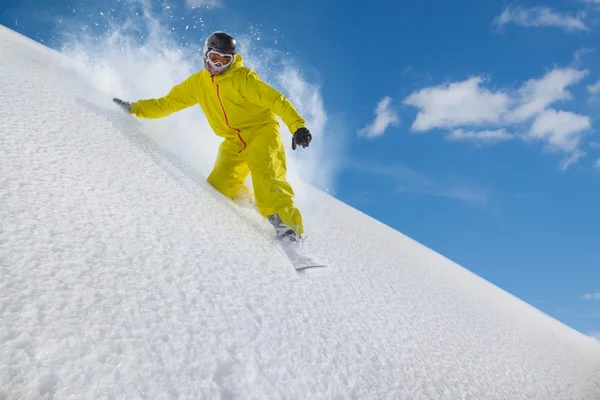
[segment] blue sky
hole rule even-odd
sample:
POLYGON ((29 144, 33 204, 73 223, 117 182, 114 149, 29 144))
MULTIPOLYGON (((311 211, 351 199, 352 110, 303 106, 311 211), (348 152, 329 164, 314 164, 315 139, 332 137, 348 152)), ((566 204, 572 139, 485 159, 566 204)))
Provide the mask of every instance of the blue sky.
MULTIPOLYGON (((468 0, 453 2, 439 0, 411 2, 368 1, 328 2, 310 0, 301 2, 221 0, 192 0, 150 3, 150 7, 170 28, 182 47, 191 48, 213 30, 220 29, 251 37, 253 45, 278 50, 294 61, 307 80, 316 84, 329 120, 337 122, 326 126, 327 135, 345 140, 327 142, 331 146, 341 145, 343 156, 332 187, 333 195, 435 250, 558 319, 589 335, 600 333, 600 140, 597 117, 600 103, 600 9, 600 0, 528 1, 515 2, 468 0)), ((105 20, 121 21, 136 16, 126 1, 84 2, 50 0, 10 1, 0 6, 0 23, 59 50, 64 45, 62 33, 75 23, 89 26, 81 35, 98 36, 106 29, 105 20)))

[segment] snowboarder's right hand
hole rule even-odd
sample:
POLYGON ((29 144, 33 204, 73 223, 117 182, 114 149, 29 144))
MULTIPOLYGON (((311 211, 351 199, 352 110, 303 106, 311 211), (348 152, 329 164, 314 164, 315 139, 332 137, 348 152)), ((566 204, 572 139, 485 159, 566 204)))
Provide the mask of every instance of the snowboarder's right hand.
POLYGON ((114 102, 123 108, 127 113, 131 113, 130 108, 131 107, 130 103, 117 98, 113 98, 113 102, 114 102))

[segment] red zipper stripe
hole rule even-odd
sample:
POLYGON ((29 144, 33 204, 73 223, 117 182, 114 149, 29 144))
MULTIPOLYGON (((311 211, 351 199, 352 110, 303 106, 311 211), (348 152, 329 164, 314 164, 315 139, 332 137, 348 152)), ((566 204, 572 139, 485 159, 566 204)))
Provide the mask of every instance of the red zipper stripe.
MULTIPOLYGON (((243 145, 243 147, 239 152, 244 151, 242 150, 246 149, 247 144, 246 143, 243 139, 241 135, 241 131, 239 129, 231 127, 228 121, 228 118, 222 102, 220 96, 219 89, 219 85, 215 83, 216 87, 216 91, 219 102, 224 115, 225 121, 228 127, 231 129, 235 130, 237 133, 238 138, 239 138, 243 145)), ((214 76, 213 74, 212 78, 213 84, 214 82, 214 76)))

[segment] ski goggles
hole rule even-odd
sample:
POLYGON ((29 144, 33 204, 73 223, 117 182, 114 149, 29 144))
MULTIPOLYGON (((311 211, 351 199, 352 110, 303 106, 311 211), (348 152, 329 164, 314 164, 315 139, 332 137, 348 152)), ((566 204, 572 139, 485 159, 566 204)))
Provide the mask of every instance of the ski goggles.
POLYGON ((212 50, 208 51, 207 56, 210 60, 211 62, 217 66, 225 66, 232 62, 234 56, 230 54, 222 53, 219 52, 215 50, 212 50))

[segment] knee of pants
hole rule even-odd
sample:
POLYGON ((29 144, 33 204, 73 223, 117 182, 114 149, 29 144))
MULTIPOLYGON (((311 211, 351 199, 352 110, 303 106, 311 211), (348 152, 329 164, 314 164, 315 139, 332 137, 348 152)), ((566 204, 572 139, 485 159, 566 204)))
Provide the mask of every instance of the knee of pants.
POLYGON ((207 182, 217 189, 221 193, 225 196, 229 198, 234 199, 245 193, 243 192, 249 192, 248 188, 245 187, 243 183, 238 180, 234 179, 228 179, 225 177, 218 175, 220 174, 211 173, 207 179, 207 182))

